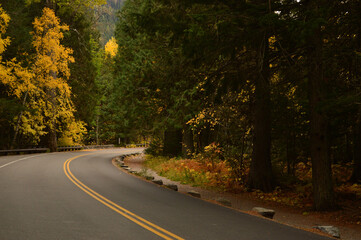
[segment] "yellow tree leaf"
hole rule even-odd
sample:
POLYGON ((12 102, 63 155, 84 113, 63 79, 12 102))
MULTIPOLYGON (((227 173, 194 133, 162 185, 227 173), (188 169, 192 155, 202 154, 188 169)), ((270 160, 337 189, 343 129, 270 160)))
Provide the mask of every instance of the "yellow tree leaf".
POLYGON ((105 47, 105 51, 108 57, 109 55, 111 58, 115 57, 118 51, 118 44, 116 42, 115 38, 113 37, 106 43, 105 47))

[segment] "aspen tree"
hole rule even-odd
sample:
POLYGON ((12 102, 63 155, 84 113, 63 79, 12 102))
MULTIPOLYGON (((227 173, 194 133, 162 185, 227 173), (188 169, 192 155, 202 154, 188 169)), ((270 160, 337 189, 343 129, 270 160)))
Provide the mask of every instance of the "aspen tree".
POLYGON ((70 76, 69 63, 74 62, 74 59, 71 55, 73 51, 69 48, 63 46, 60 42, 64 36, 62 31, 69 31, 68 25, 61 25, 59 20, 55 15, 54 11, 48 8, 43 8, 43 14, 40 18, 36 18, 33 23, 34 28, 33 37, 33 45, 36 51, 36 58, 33 70, 35 77, 36 85, 42 89, 36 99, 36 103, 44 118, 43 121, 49 136, 49 147, 51 151, 57 151, 57 125, 60 124, 60 119, 72 119, 75 110, 71 100, 71 90, 67 82, 70 76))

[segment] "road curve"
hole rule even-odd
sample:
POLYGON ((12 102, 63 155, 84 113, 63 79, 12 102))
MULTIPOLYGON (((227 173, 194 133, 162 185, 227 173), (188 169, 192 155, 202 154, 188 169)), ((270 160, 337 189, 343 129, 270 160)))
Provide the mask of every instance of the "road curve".
POLYGON ((179 193, 139 179, 121 171, 112 165, 111 159, 116 156, 140 151, 142 149, 106 149, 108 150, 70 152, 0 157, 0 240, 41 240, 102 239, 109 240, 114 239, 135 240, 144 239, 148 240, 157 239, 234 240, 269 240, 273 239, 312 240, 331 239, 287 226, 269 220, 252 216, 179 193))

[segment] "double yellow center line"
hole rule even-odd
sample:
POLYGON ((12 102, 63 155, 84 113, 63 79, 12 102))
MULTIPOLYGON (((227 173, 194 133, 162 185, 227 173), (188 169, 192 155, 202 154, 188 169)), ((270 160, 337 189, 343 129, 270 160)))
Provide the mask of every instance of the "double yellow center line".
POLYGON ((74 160, 81 157, 93 154, 95 153, 91 153, 89 154, 85 154, 74 157, 66 160, 63 166, 66 175, 75 185, 93 198, 126 218, 144 228, 166 240, 173 240, 175 239, 180 240, 184 240, 184 239, 156 225, 148 221, 120 206, 96 192, 87 186, 74 176, 69 167, 70 163, 74 160))

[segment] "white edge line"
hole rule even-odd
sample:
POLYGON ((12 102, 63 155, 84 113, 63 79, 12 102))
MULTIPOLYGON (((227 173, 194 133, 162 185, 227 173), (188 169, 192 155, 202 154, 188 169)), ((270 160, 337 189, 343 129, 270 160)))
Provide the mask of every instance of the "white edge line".
POLYGON ((13 161, 0 166, 0 169, 13 164, 17 162, 22 161, 27 159, 36 157, 46 155, 48 154, 39 154, 37 155, 29 156, 24 158, 18 159, 13 161))
POLYGON ((22 161, 27 159, 32 158, 39 156, 49 155, 50 154, 54 154, 52 153, 46 153, 44 154, 39 154, 31 156, 26 157, 24 158, 18 159, 13 161, 0 166, 0 169, 13 164, 17 162, 22 161))

